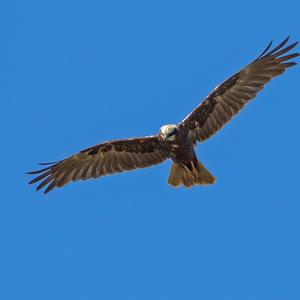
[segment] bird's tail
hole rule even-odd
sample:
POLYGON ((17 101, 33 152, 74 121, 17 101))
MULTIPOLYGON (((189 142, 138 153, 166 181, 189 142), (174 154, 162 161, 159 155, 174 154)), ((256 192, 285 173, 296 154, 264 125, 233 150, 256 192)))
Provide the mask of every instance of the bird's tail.
POLYGON ((195 166, 195 164, 191 162, 191 170, 187 166, 174 163, 172 165, 168 181, 169 184, 175 187, 177 187, 182 184, 186 187, 190 187, 194 185, 204 185, 213 184, 216 180, 214 176, 205 168, 201 162, 197 160, 197 164, 195 166))

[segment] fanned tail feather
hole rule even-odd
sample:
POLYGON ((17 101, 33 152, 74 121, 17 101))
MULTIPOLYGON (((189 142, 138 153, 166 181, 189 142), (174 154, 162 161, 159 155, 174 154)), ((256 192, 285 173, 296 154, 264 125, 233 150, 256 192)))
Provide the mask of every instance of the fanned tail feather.
POLYGON ((192 171, 188 168, 186 166, 175 163, 173 163, 171 169, 168 181, 169 184, 175 187, 178 187, 179 185, 183 185, 186 187, 190 187, 194 185, 206 185, 215 183, 215 178, 203 165, 200 161, 197 161, 197 165, 195 166, 193 165, 194 167, 192 171))

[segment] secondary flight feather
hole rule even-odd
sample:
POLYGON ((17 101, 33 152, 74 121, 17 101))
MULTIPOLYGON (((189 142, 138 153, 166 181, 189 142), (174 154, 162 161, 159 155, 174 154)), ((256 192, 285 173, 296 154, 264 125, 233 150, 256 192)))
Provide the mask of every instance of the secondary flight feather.
POLYGON ((65 159, 52 163, 44 163, 42 169, 27 173, 38 176, 29 182, 30 184, 38 182, 37 191, 46 186, 44 193, 47 193, 56 187, 61 187, 72 181, 89 179, 130 170, 149 167, 163 162, 169 158, 173 161, 168 181, 169 184, 175 187, 182 185, 186 187, 211 184, 215 183, 215 178, 203 165, 198 159, 194 149, 197 142, 202 142, 212 136, 228 122, 273 78, 283 73, 288 68, 297 64, 290 60, 300 55, 299 53, 287 53, 297 45, 297 42, 287 45, 289 36, 284 41, 272 49, 272 41, 267 47, 256 59, 216 87, 202 102, 199 106, 177 125, 171 124, 162 126, 157 135, 105 142, 86 149, 65 159))

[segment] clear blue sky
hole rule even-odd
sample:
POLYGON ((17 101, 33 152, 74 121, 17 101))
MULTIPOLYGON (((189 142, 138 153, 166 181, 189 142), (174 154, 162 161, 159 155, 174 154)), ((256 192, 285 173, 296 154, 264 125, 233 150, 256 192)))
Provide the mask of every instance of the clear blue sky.
POLYGON ((292 40, 300 40, 300 5, 298 0, 279 2, 246 1, 114 1, 55 1, 2 1, 0 10, 1 46, 1 142, 0 261, 0 300, 124 299, 129 300, 226 299, 230 300, 251 299, 300 299, 300 194, 299 190, 300 164, 299 117, 300 113, 299 66, 291 69, 283 76, 277 78, 236 118, 214 137, 197 148, 198 157, 217 178, 216 186, 174 189, 166 184, 171 162, 151 168, 69 185, 45 195, 27 184, 29 178, 25 172, 36 168, 37 162, 58 160, 94 144, 110 139, 149 135, 157 132, 162 124, 179 122, 219 83, 257 56, 272 38, 278 43, 290 33, 292 40))

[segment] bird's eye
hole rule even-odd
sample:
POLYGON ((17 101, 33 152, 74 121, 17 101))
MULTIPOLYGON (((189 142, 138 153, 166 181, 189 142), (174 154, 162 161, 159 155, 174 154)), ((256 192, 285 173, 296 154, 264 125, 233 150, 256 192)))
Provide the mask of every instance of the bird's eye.
POLYGON ((176 135, 178 132, 179 131, 175 128, 169 135, 170 136, 176 135))

